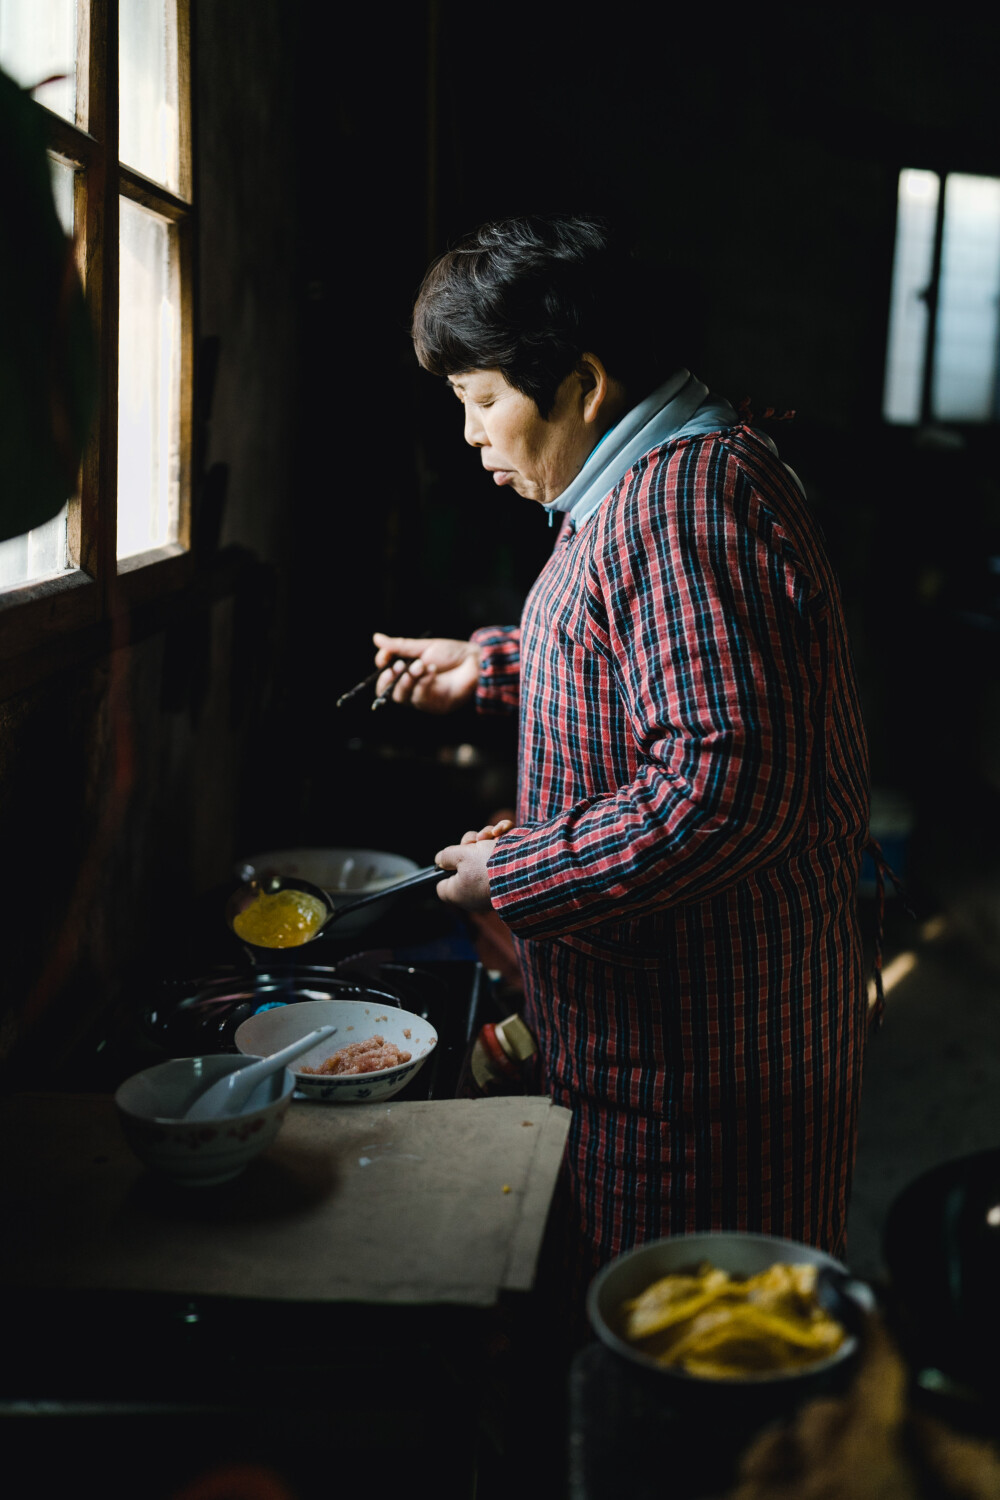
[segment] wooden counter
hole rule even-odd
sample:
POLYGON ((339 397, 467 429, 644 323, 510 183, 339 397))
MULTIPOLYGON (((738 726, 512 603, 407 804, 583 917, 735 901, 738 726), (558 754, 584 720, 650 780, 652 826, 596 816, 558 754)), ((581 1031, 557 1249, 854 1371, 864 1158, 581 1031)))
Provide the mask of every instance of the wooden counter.
POLYGON ((502 1291, 530 1289, 569 1122, 569 1112, 535 1096, 339 1105, 294 1102, 274 1145, 231 1182, 217 1187, 178 1188, 146 1171, 124 1143, 111 1097, 20 1094, 0 1105, 3 1140, 0 1185, 9 1227, 0 1241, 0 1270, 8 1287, 136 1291, 321 1302, 494 1305, 502 1291))

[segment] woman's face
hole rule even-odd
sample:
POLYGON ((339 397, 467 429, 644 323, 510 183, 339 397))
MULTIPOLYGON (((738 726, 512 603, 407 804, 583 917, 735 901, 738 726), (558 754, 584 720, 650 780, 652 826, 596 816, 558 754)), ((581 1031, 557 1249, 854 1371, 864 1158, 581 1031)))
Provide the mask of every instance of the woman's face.
POLYGON ((576 477, 602 433, 592 414, 593 385, 586 376, 574 372, 561 383, 549 418, 543 420, 534 401, 508 383, 499 370, 477 369, 449 377, 449 382, 465 409, 464 440, 480 450, 482 463, 497 485, 508 485, 524 497, 545 504, 557 498, 576 477))

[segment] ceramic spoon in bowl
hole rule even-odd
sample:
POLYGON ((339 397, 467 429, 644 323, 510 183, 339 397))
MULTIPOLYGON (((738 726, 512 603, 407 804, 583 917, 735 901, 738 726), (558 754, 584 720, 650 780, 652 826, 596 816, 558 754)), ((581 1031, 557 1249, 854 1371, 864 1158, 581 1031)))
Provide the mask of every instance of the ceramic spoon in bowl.
POLYGON ((209 1085, 189 1106, 181 1118, 194 1121, 235 1115, 241 1110, 259 1083, 268 1076, 285 1068, 288 1063, 332 1036, 337 1028, 333 1026, 325 1026, 316 1029, 280 1051, 268 1057, 251 1062, 209 1085))

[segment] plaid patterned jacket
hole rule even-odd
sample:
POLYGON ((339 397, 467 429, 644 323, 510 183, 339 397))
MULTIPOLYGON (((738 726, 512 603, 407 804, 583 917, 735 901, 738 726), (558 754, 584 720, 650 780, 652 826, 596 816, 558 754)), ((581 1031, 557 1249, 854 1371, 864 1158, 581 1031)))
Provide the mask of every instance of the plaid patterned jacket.
POLYGON ((696 1229, 754 1228, 842 1250, 868 1003, 855 897, 869 806, 865 739, 838 589, 808 505, 766 438, 742 425, 706 436, 674 440, 642 457, 578 534, 566 522, 524 608, 521 626, 476 632, 482 651, 479 709, 520 712, 518 826, 498 842, 489 862, 492 903, 516 936, 525 983, 526 1018, 538 1034, 548 1089, 574 1111, 568 1162, 577 1227, 596 1266, 640 1239, 696 1229))

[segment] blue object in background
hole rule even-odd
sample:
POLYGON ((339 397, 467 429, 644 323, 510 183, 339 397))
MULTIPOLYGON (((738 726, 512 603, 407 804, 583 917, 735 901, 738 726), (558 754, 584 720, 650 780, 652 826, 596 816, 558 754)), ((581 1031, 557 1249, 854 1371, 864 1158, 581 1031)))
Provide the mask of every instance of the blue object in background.
MULTIPOLYGON (((891 789, 876 788, 872 790, 870 825, 871 835, 880 846, 886 861, 900 880, 905 882, 910 840, 913 828, 914 817, 911 803, 905 794, 891 789)), ((863 856, 858 893, 862 896, 874 896, 877 890, 875 865, 869 854, 863 856)), ((886 896, 896 896, 895 887, 889 879, 885 881, 886 896)))

